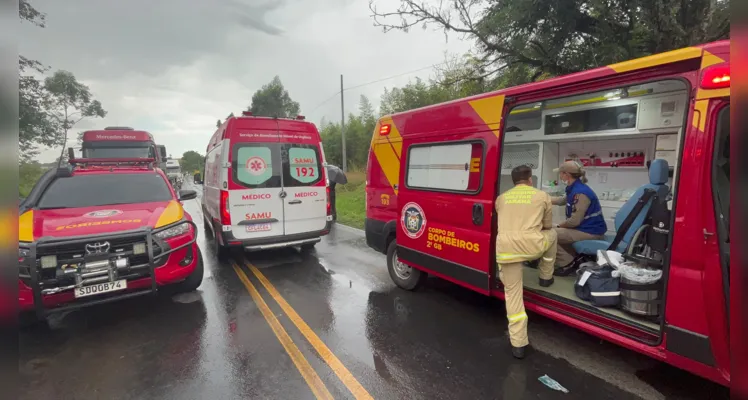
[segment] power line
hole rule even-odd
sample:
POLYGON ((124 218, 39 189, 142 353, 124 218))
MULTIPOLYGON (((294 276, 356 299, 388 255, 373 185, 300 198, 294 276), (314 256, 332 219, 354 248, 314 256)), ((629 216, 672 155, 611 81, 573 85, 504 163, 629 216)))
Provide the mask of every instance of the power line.
POLYGON ((315 111, 320 107, 334 98, 341 93, 338 91, 336 92, 328 98, 320 103, 312 109, 309 113, 311 113, 315 111))
POLYGON ((443 62, 434 64, 414 70, 383 78, 365 83, 359 85, 348 87, 343 90, 345 91, 373 84, 392 79, 417 72, 419 72, 427 69, 431 69, 437 66, 445 64, 447 62, 443 62))
MULTIPOLYGON (((346 91, 362 87, 392 79, 424 70, 431 69, 440 65, 446 64, 446 62, 442 62, 440 63, 434 64, 417 69, 409 71, 379 79, 361 84, 349 87, 343 89, 343 91, 346 91)), ((312 109, 309 113, 312 113, 331 100, 340 94, 342 92, 338 91, 322 102, 321 102, 312 109)))

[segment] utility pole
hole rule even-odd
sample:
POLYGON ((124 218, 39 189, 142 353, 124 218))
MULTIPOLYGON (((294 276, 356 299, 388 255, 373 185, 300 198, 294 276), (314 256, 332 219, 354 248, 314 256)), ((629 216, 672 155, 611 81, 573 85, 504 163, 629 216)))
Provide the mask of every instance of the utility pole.
POLYGON ((342 148, 342 169, 344 173, 347 172, 346 147, 345 134, 345 116, 344 107, 343 80, 343 76, 341 73, 340 80, 341 107, 341 126, 342 148))

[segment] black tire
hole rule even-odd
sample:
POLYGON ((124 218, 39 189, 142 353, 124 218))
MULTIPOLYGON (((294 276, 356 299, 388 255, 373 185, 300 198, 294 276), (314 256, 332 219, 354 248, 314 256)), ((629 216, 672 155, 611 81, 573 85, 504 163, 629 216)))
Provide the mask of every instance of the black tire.
POLYGON ((428 276, 427 274, 415 268, 413 268, 402 263, 398 263, 396 258, 397 254, 397 247, 396 240, 392 240, 388 246, 387 251, 387 264, 390 277, 397 286, 403 289, 411 291, 419 288, 424 285, 428 276))
POLYGON ((302 252, 309 252, 313 251, 317 242, 313 242, 315 243, 310 243, 304 244, 300 246, 302 252))
POLYGON ((197 265, 194 270, 184 281, 177 283, 174 287, 177 293, 182 293, 191 292, 196 290, 201 284, 203 280, 204 270, 204 265, 201 252, 198 246, 197 258, 198 256, 198 261, 197 265))
POLYGON ((24 311, 19 313, 19 328, 24 330, 29 329, 50 329, 49 323, 48 319, 44 318, 40 318, 34 311, 24 311))
POLYGON ((204 230, 204 234, 207 239, 211 239, 213 237, 212 232, 212 228, 206 219, 203 216, 204 230))
POLYGON ((215 233, 216 236, 213 239, 213 245, 214 253, 217 259, 222 262, 227 262, 230 258, 230 250, 228 247, 221 245, 218 236, 217 238, 218 232, 215 233))

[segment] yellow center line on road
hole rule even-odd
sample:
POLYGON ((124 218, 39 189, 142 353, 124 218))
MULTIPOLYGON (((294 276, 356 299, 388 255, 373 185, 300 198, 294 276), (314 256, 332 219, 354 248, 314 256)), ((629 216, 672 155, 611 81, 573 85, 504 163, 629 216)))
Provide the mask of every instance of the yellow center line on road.
POLYGON ((254 266, 245 260, 245 264, 258 279, 283 310, 289 318, 314 348, 325 362, 333 371, 354 396, 357 400, 368 399, 373 400, 373 398, 343 364, 314 332, 282 296, 263 274, 254 266))
POLYGON ((306 382, 317 399, 334 400, 334 398, 328 390, 316 372, 306 359, 275 316, 263 299, 256 288, 251 282, 247 276, 236 263, 232 262, 232 265, 239 278, 247 289, 277 338, 288 354, 306 382))

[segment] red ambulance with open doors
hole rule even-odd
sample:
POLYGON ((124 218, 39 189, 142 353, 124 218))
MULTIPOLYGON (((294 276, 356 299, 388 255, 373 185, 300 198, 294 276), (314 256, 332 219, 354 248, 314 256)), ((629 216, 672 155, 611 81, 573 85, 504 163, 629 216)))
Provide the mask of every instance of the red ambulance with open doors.
POLYGON ((207 147, 206 154, 202 204, 206 234, 212 236, 217 256, 224 258, 230 249, 258 250, 294 246, 310 249, 329 232, 332 220, 329 199, 329 187, 324 166, 325 160, 320 136, 314 124, 299 116, 295 119, 256 117, 245 111, 242 116, 228 118, 214 133, 207 147))
MULTIPOLYGON (((366 239, 369 246, 385 254, 393 282, 404 289, 414 289, 424 282, 427 273, 484 294, 504 298, 495 263, 496 220, 493 201, 512 186, 510 170, 520 164, 532 167, 535 186, 554 195, 564 195, 552 170, 568 159, 586 164, 589 184, 599 197, 608 228, 605 240, 578 242, 573 247, 583 257, 610 246, 659 277, 647 284, 621 283, 621 307, 598 308, 574 296, 574 276, 558 277, 549 289, 538 285, 537 269, 527 266, 524 273, 525 305, 530 310, 727 386, 730 381, 729 303, 729 169, 730 43, 723 41, 668 52, 548 80, 382 117, 375 128, 368 161, 366 188, 366 239), (668 217, 655 224, 649 201, 640 211, 633 207, 648 189, 660 194, 668 217), (612 243, 619 230, 622 238, 616 247, 612 243)), ((554 211, 554 224, 565 220, 563 206, 554 211)))

